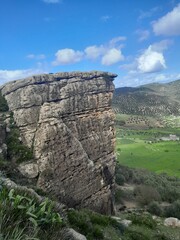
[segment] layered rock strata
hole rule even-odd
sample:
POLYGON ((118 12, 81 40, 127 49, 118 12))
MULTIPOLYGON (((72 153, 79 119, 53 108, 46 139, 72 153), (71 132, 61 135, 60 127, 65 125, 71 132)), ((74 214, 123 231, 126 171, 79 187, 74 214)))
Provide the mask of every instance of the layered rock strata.
POLYGON ((7 101, 10 109, 14 114, 14 119, 20 130, 21 136, 23 143, 33 150, 35 169, 38 168, 37 183, 38 187, 56 196, 61 202, 65 203, 70 207, 86 207, 102 213, 111 214, 113 211, 113 206, 112 191, 114 182, 115 156, 114 150, 115 146, 114 115, 111 106, 111 102, 114 89, 113 80, 117 75, 104 72, 73 72, 69 73, 44 74, 31 77, 21 80, 10 82, 3 86, 1 90, 7 101))

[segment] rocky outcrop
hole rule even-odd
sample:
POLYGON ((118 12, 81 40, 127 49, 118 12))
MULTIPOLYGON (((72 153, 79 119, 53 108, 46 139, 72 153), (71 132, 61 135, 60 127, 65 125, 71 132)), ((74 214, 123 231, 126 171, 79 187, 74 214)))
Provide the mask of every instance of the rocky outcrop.
POLYGON ((75 231, 74 229, 70 228, 64 228, 63 230, 62 228, 61 234, 59 240, 61 239, 66 240, 87 240, 87 238, 83 235, 75 231))
POLYGON ((115 158, 114 147, 115 142, 114 121, 114 115, 111 107, 111 103, 114 86, 112 81, 116 75, 103 72, 74 72, 70 73, 62 73, 38 75, 19 81, 10 82, 3 86, 1 90, 7 101, 10 109, 14 114, 14 119, 20 130, 21 136, 23 143, 33 150, 36 173, 38 187, 54 195, 62 202, 71 207, 87 207, 96 211, 107 214, 113 212, 113 205, 112 192, 114 181, 115 158))

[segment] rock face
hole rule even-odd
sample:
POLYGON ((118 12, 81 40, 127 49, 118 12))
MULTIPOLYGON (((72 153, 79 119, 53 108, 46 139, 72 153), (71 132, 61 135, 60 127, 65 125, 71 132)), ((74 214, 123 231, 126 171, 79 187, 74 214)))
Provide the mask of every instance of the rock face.
POLYGON ((73 72, 69 73, 44 74, 35 76, 19 81, 10 82, 3 86, 1 90, 7 101, 10 109, 14 114, 14 119, 20 130, 22 140, 24 144, 33 149, 34 157, 34 162, 38 167, 38 187, 56 196, 62 202, 71 207, 87 207, 99 212, 109 214, 113 212, 113 203, 112 194, 114 181, 115 159, 114 146, 115 142, 114 121, 114 115, 111 106, 111 102, 114 89, 113 80, 116 75, 103 72, 73 72))

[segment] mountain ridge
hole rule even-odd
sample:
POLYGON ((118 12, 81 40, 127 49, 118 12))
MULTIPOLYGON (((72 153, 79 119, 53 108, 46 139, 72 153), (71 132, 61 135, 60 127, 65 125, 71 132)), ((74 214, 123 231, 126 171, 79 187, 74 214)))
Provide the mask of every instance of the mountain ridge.
POLYGON ((169 83, 154 83, 138 86, 140 87, 130 87, 116 88, 114 93, 113 100, 113 105, 115 112, 127 114, 132 114, 152 116, 175 115, 180 115, 180 94, 179 96, 180 88, 180 80, 176 80, 169 83))

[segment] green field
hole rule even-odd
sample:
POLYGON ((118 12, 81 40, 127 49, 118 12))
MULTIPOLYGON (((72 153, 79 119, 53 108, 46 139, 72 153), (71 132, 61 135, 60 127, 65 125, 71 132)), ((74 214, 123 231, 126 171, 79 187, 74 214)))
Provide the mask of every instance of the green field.
POLYGON ((117 135, 116 146, 117 158, 120 163, 127 166, 131 167, 149 169, 147 170, 153 171, 157 173, 161 173, 163 172, 168 174, 168 175, 180 177, 180 141, 158 141, 159 138, 163 136, 167 136, 170 134, 175 134, 180 135, 180 128, 154 128, 143 130, 136 130, 124 128, 117 126, 116 131, 117 135))

